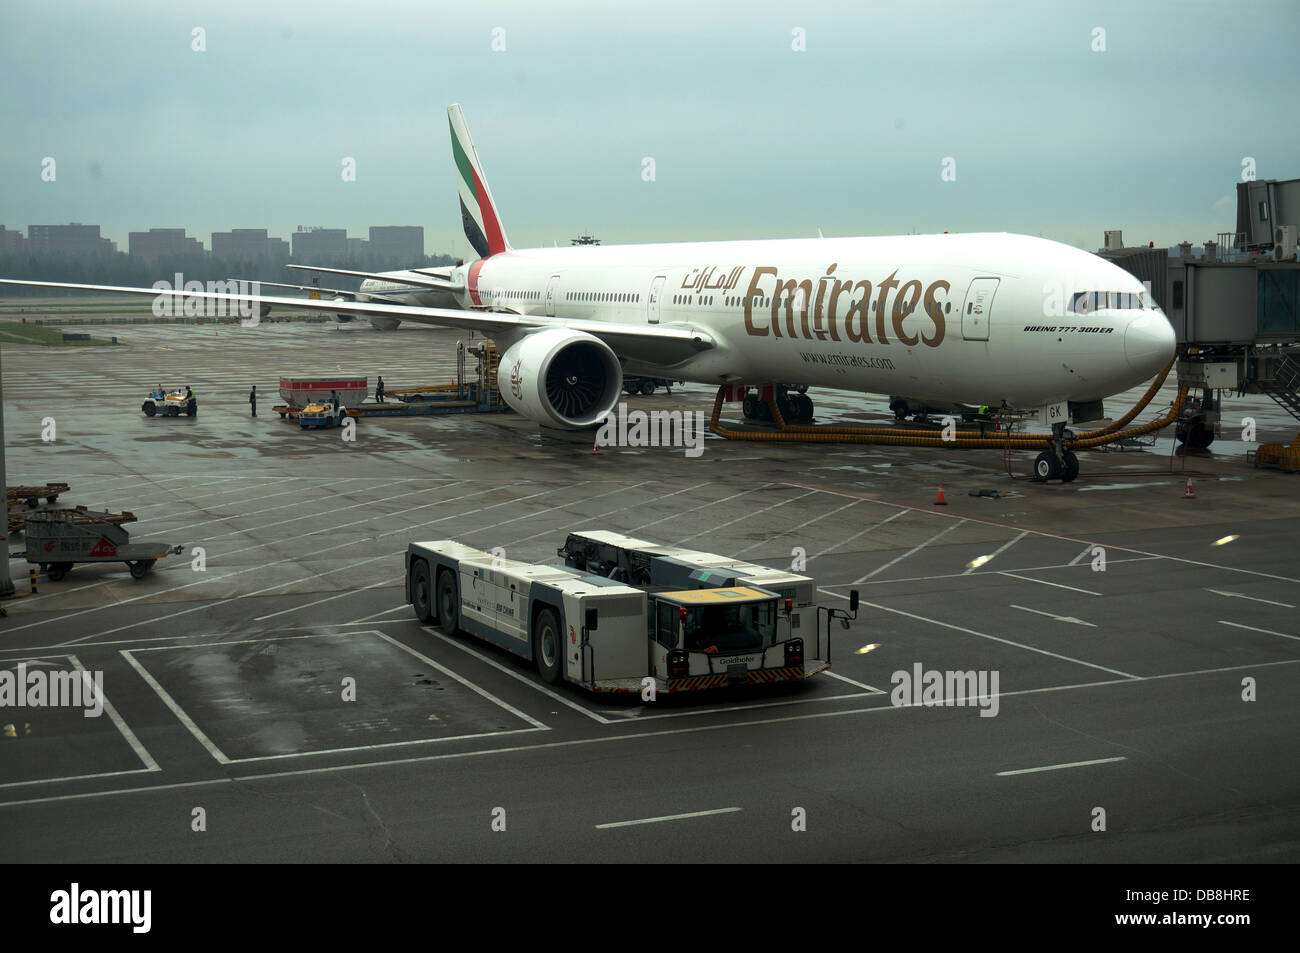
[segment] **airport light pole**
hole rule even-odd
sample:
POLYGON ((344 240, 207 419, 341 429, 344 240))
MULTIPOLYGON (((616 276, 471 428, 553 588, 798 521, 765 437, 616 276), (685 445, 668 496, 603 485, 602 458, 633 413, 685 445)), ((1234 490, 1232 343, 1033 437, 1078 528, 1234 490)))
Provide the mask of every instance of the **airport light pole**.
MULTIPOLYGON (((5 443, 2 368, 0 368, 0 498, 5 504, 5 522, 0 528, 0 540, 4 545, 4 552, 0 556, 0 597, 10 597, 16 592, 10 573, 9 562, 8 517, 8 504, 7 483, 5 473, 5 443)), ((4 349, 0 345, 0 357, 4 349)))

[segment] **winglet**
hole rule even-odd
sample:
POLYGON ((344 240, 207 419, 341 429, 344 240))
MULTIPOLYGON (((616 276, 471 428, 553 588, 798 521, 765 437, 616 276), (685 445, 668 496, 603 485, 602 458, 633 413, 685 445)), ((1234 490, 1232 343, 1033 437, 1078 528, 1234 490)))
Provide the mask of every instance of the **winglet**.
POLYGON ((486 258, 509 249, 509 245, 459 103, 448 107, 453 153, 458 176, 458 185, 463 225, 468 240, 480 257, 486 258))

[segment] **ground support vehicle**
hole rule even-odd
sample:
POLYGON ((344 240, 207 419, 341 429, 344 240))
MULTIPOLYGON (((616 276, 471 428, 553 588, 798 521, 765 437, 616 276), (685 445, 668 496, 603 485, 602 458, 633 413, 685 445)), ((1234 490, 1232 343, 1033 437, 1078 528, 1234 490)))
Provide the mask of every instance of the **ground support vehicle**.
POLYGON ((648 396, 653 394, 657 388, 663 388, 670 393, 673 385, 682 383, 669 379, 623 375, 623 389, 626 394, 631 395, 640 394, 648 396))
POLYGON ((280 378, 280 394, 289 408, 300 411, 309 405, 330 404, 333 394, 337 394, 341 405, 360 405, 369 394, 367 377, 355 375, 334 375, 330 376, 280 378))
POLYGON ((386 390, 384 402, 364 403, 368 394, 365 378, 326 380, 301 378, 281 379, 281 393, 289 403, 272 407, 281 417, 300 420, 306 408, 305 396, 311 396, 309 403, 329 403, 330 390, 338 390, 341 404, 347 405, 347 415, 354 418, 441 415, 455 413, 480 413, 508 411, 509 407, 501 398, 497 384, 499 354, 492 342, 484 342, 475 348, 462 341, 457 345, 457 380, 452 383, 386 390), (472 374, 467 373, 467 359, 470 355, 477 359, 477 366, 472 374))
POLYGON ((132 514, 91 511, 84 507, 72 509, 41 510, 28 514, 24 526, 27 562, 34 563, 53 581, 63 579, 76 563, 120 561, 126 563, 133 577, 141 580, 163 556, 181 552, 182 546, 156 542, 130 543, 128 533, 121 524, 136 520, 132 514))
POLYGON ((188 396, 184 390, 156 391, 151 393, 142 404, 141 410, 147 417, 162 416, 173 417, 183 415, 193 417, 197 416, 197 399, 192 396, 188 396))
POLYGON ((775 592, 781 599, 790 601, 789 618, 792 636, 814 643, 816 639, 816 611, 813 599, 816 583, 809 577, 724 556, 679 547, 665 546, 604 530, 571 532, 557 554, 571 568, 635 584, 676 588, 744 586, 775 592))
POLYGON ((297 419, 301 429, 318 428, 327 428, 342 425, 343 421, 349 416, 349 409, 341 405, 336 410, 331 403, 314 403, 308 405, 297 412, 297 419))
POLYGON ((71 488, 65 483, 48 483, 40 486, 11 486, 7 488, 7 502, 12 503, 22 501, 30 508, 36 508, 39 504, 40 498, 44 497, 47 503, 52 504, 57 501, 59 495, 66 492, 71 488))
POLYGON ((406 599, 421 622, 434 624, 448 636, 463 630, 533 662, 542 678, 549 683, 570 682, 594 692, 674 692, 805 679, 829 668, 829 626, 822 646, 813 612, 806 623, 812 642, 793 632, 793 602, 770 590, 744 585, 711 585, 705 578, 684 573, 683 583, 670 586, 639 585, 569 568, 515 561, 450 540, 410 543, 405 557, 406 599))

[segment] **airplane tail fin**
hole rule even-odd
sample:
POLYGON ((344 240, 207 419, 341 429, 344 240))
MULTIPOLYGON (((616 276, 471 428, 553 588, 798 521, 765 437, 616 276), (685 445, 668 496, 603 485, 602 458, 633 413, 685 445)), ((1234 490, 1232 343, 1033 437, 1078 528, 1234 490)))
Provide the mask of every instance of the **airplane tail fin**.
POLYGON ((458 185, 463 225, 467 239, 481 258, 487 258, 510 248, 460 106, 455 103, 448 108, 453 153, 458 176, 458 185))

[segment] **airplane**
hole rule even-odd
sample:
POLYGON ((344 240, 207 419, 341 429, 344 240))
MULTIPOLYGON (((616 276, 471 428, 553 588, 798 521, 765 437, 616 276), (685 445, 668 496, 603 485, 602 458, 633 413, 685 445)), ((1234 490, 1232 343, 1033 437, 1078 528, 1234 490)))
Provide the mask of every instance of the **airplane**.
MULTIPOLYGON (((261 281, 256 283, 261 287, 284 288, 306 292, 314 297, 328 295, 328 300, 341 301, 357 301, 440 308, 458 308, 459 304, 452 291, 447 290, 450 268, 409 269, 378 273, 295 264, 288 264, 289 269, 360 277, 364 279, 356 291, 323 287, 317 284, 305 285, 261 281)), ((376 330, 395 330, 400 324, 399 318, 372 316, 369 321, 376 330)), ((351 323, 356 315, 349 313, 339 313, 335 316, 340 323, 351 323)))
MULTIPOLYGON (((512 409, 546 427, 577 430, 597 427, 617 406, 625 373, 739 388, 785 381, 878 394, 903 394, 931 405, 954 403, 1026 410, 1090 405, 1149 380, 1169 364, 1176 350, 1173 328, 1145 286, 1130 273, 1090 253, 1046 239, 1007 233, 938 234, 878 237, 759 240, 516 249, 510 244, 460 106, 454 103, 447 109, 464 231, 479 258, 420 280, 453 295, 462 310, 370 302, 320 301, 253 296, 258 303, 473 330, 493 339, 500 350, 501 396, 512 409)), ((1034 464, 1039 479, 1073 479, 1079 470, 1062 414, 1046 450, 1034 464)), ((236 295, 0 279, 0 283, 236 302, 236 295)))

